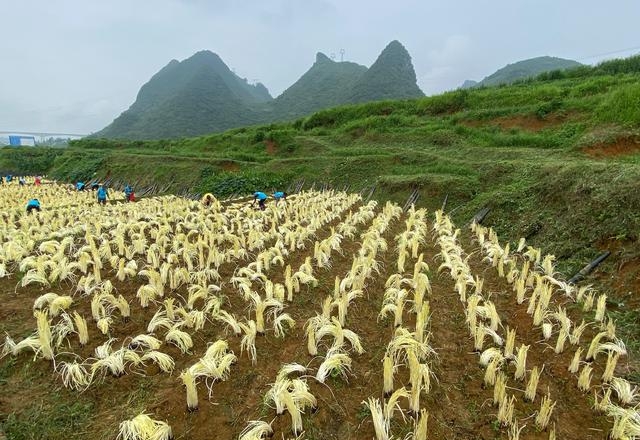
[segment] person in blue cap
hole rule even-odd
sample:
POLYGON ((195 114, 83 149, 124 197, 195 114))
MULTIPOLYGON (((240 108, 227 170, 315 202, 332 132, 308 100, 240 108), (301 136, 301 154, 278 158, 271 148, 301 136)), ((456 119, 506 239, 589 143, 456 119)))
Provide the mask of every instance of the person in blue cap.
POLYGON ((83 191, 85 188, 85 183, 81 181, 78 181, 76 184, 76 190, 79 191, 83 191))
POLYGON ((258 205, 261 210, 265 210, 266 206, 265 207, 265 203, 268 197, 264 192, 255 192, 254 195, 254 199, 252 203, 252 206, 254 206, 256 201, 258 201, 258 205))
POLYGON ((41 209, 39 200, 37 199, 32 199, 28 201, 26 208, 27 213, 30 213, 34 210, 40 212, 41 209))
POLYGON ((286 192, 280 191, 278 191, 274 193, 273 196, 276 202, 276 207, 277 205, 279 200, 287 201, 286 200, 286 196, 287 196, 286 192))
POLYGON ((105 185, 100 185, 97 191, 97 200, 99 204, 106 204, 107 198, 108 197, 107 190, 104 186, 105 185))

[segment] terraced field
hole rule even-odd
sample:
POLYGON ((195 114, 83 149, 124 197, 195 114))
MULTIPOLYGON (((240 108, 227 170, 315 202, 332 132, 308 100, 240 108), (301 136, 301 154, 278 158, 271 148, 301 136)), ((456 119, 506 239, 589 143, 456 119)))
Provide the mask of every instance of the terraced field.
POLYGON ((0 330, 6 334, 0 366, 2 428, 7 438, 176 438, 195 439, 216 438, 381 439, 400 438, 427 439, 635 439, 640 431, 636 389, 623 378, 629 355, 606 311, 607 297, 586 286, 568 284, 554 272, 554 258, 525 243, 501 243, 493 231, 476 224, 456 227, 445 213, 362 200, 361 195, 335 191, 305 191, 263 211, 254 210, 246 200, 230 200, 207 207, 196 201, 168 196, 97 206, 90 193, 76 193, 54 183, 38 187, 0 186, 0 299, 0 330), (27 215, 22 204, 36 192, 44 211, 27 215))

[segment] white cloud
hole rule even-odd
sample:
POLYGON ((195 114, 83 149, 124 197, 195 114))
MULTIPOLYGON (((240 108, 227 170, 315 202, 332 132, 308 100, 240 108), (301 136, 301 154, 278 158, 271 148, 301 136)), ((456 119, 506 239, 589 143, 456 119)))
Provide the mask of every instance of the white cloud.
POLYGON ((421 61, 417 66, 422 73, 417 75, 418 79, 418 84, 427 95, 431 94, 438 93, 444 90, 454 89, 460 85, 465 80, 468 73, 459 69, 458 66, 463 65, 471 59, 472 51, 472 44, 470 38, 465 35, 453 35, 446 38, 441 46, 428 51, 424 61, 421 61))

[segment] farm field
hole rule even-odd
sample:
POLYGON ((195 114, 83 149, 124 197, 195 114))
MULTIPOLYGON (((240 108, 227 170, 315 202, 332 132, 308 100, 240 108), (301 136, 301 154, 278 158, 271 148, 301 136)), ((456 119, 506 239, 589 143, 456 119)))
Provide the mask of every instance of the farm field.
POLYGON ((0 369, 0 427, 8 439, 112 438, 243 439, 272 438, 299 439, 625 439, 640 436, 637 389, 624 378, 630 356, 607 312, 607 296, 584 285, 568 285, 554 270, 554 257, 524 242, 502 243, 493 230, 478 225, 454 224, 445 213, 364 199, 361 195, 338 191, 304 191, 289 197, 286 203, 268 203, 265 212, 252 209, 246 199, 229 200, 205 207, 197 201, 171 196, 147 198, 130 204, 115 200, 103 207, 96 204, 91 193, 77 193, 55 184, 24 188, 14 184, 0 187, 0 296, 0 330, 4 336, 0 369), (143 413, 160 422, 137 437, 135 424, 120 425, 143 413), (22 202, 36 194, 44 211, 25 215, 22 202))

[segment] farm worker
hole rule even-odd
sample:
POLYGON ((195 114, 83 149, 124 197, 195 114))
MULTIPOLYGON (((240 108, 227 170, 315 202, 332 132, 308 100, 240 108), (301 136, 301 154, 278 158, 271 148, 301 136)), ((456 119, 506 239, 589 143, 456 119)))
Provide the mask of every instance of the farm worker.
POLYGON ((19 180, 19 184, 20 186, 24 186, 26 182, 27 181, 23 178, 25 177, 20 177, 19 180))
POLYGON ((97 190, 99 188, 99 184, 96 182, 94 182, 91 186, 91 190, 97 190))
POLYGON ((12 175, 7 175, 6 178, 7 183, 11 182, 12 178, 12 175))
POLYGON ((32 199, 28 201, 26 208, 27 213, 31 213, 32 210, 37 210, 39 213, 41 209, 40 204, 41 203, 37 200, 39 199, 32 199))
POLYGON ((252 203, 252 206, 254 206, 257 199, 259 207, 261 210, 265 210, 265 202, 268 197, 265 193, 261 192, 255 192, 254 195, 254 199, 252 203))
POLYGON ((79 180, 76 184, 76 187, 77 191, 83 191, 85 187, 85 186, 84 182, 80 181, 79 180))
POLYGON ((209 207, 213 204, 215 199, 213 195, 210 193, 208 193, 203 197, 202 202, 205 207, 209 207))
POLYGON ((133 188, 129 185, 127 184, 124 189, 125 196, 128 201, 130 202, 135 201, 135 198, 133 188))
POLYGON ((273 196, 276 201, 276 206, 278 203, 278 201, 282 199, 282 200, 286 202, 286 192, 278 191, 273 194, 273 196))
POLYGON ((40 186, 41 182, 41 178, 40 176, 36 176, 34 182, 35 186, 40 186))
POLYGON ((108 198, 106 187, 105 189, 104 185, 100 185, 97 192, 97 199, 99 204, 106 204, 107 196, 108 198))

